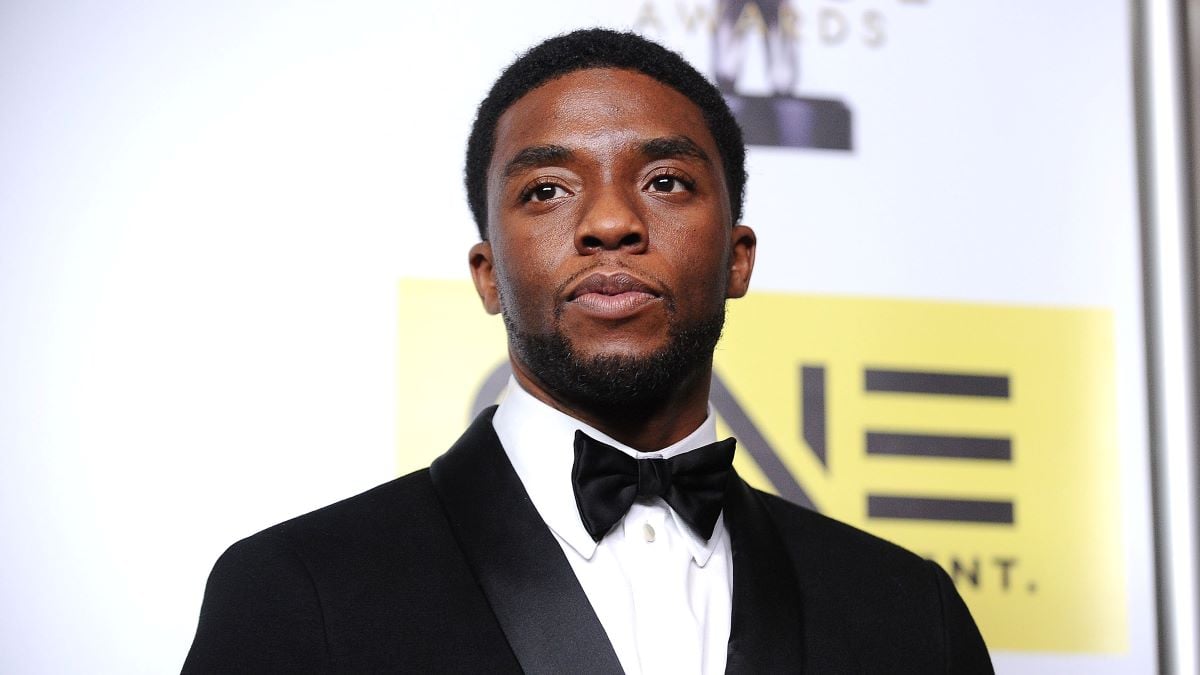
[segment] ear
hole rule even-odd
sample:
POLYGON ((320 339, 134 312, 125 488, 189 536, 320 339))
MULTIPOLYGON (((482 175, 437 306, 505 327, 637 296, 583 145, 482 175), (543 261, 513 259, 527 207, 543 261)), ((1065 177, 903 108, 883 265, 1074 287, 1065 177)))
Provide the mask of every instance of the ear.
POLYGON ((487 241, 482 241, 470 247, 469 256, 469 264, 473 281, 485 309, 490 314, 498 314, 501 310, 500 298, 497 288, 491 243, 487 241))
POLYGON ((739 298, 744 296, 748 290, 754 264, 757 240, 754 232, 750 227, 742 225, 736 225, 732 228, 731 237, 731 252, 729 262, 729 274, 726 297, 731 298, 739 298))

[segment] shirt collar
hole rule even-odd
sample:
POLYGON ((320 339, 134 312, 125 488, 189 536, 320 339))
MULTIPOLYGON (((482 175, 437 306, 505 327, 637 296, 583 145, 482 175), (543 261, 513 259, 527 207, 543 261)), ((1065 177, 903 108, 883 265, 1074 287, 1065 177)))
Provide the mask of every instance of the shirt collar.
MULTIPOLYGON (((492 423, 503 448, 538 512, 553 532, 586 559, 591 560, 598 545, 587 532, 579 517, 571 480, 574 434, 578 430, 631 456, 671 458, 716 441, 715 419, 710 405, 705 421, 687 437, 657 452, 641 453, 582 422, 536 399, 510 377, 505 396, 493 418, 492 423)), ((670 515, 697 564, 704 567, 724 532, 723 515, 718 521, 712 535, 707 541, 695 534, 669 506, 670 515)))

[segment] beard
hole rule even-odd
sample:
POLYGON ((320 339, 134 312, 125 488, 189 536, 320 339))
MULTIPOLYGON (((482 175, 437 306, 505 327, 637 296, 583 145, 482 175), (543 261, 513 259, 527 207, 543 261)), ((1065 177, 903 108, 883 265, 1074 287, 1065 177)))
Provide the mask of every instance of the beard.
POLYGON ((590 409, 616 412, 625 409, 644 409, 663 402, 688 378, 710 366, 713 352, 722 332, 725 318, 724 302, 709 315, 691 322, 678 321, 669 302, 668 342, 662 348, 642 356, 580 354, 562 330, 557 315, 550 333, 532 333, 521 331, 506 311, 503 315, 512 351, 541 381, 546 388, 565 400, 590 409))

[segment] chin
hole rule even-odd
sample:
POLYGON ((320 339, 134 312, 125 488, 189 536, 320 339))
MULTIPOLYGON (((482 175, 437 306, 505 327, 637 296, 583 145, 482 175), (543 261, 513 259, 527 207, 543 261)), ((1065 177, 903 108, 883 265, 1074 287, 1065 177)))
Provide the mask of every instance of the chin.
POLYGON ((690 323, 672 325, 657 345, 632 337, 605 340, 596 335, 575 343, 561 327, 546 333, 532 333, 521 331, 507 313, 503 315, 509 335, 510 350, 544 386, 558 396, 592 408, 626 409, 648 405, 665 400, 694 380, 697 374, 710 372, 713 351, 719 339, 724 320, 724 305, 712 315, 690 323))
POLYGON ((670 346, 664 341, 657 344, 650 344, 645 342, 625 344, 617 343, 606 343, 595 345, 577 345, 571 342, 570 352, 575 359, 585 362, 591 361, 602 362, 626 362, 633 364, 640 362, 650 362, 660 358, 670 346))

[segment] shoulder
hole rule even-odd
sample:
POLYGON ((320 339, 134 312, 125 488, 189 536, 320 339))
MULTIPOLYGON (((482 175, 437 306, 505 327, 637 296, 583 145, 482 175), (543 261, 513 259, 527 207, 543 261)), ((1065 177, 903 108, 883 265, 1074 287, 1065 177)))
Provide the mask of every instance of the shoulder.
POLYGON ((289 565, 310 568, 328 557, 344 558, 372 542, 387 538, 386 533, 425 529, 428 522, 439 517, 440 512, 428 478, 428 470, 424 469, 380 485, 361 493, 269 527, 232 544, 218 560, 217 569, 254 563, 263 566, 289 565))
POLYGON ((781 541, 808 596, 862 609, 874 606, 889 607, 901 603, 933 613, 938 610, 939 568, 933 563, 900 546, 850 525, 766 493, 755 491, 777 530, 781 541))
POLYGON ((912 552, 898 545, 845 523, 764 492, 753 490, 770 515, 793 559, 815 565, 832 565, 852 571, 861 567, 869 567, 873 574, 886 570, 894 574, 914 574, 925 577, 929 575, 929 562, 912 552))
POLYGON ((337 568, 354 571, 356 567, 372 567, 374 560, 384 558, 402 563, 421 551, 433 552, 451 545, 449 529, 431 484, 428 469, 422 469, 329 505, 274 525, 233 544, 221 558, 262 560, 266 558, 287 559, 304 566, 312 575, 337 568), (441 540, 440 546, 434 546, 435 540, 441 540))
POLYGON ((428 469, 423 469, 392 480, 358 494, 277 524, 248 538, 279 538, 293 541, 326 538, 342 533, 346 536, 354 536, 372 531, 396 527, 406 527, 440 514, 436 496, 433 491, 428 469))
POLYGON ((437 662, 435 637, 460 646, 480 637, 450 620, 463 617, 470 627, 488 626, 489 614, 434 493, 427 470, 422 470, 263 530, 230 546, 217 562, 208 580, 195 639, 185 672, 309 672, 337 662, 352 671, 390 670, 379 664, 425 664, 437 662))
POLYGON ((845 646, 860 659, 878 652, 880 663, 927 653, 931 663, 940 662, 948 673, 991 673, 992 669, 985 645, 969 612, 948 575, 938 565, 898 545, 854 527, 769 494, 754 491, 773 522, 792 564, 808 610, 823 620, 809 627, 818 642, 834 644, 853 634, 845 646), (898 643, 904 646, 905 654, 892 653, 898 643))

